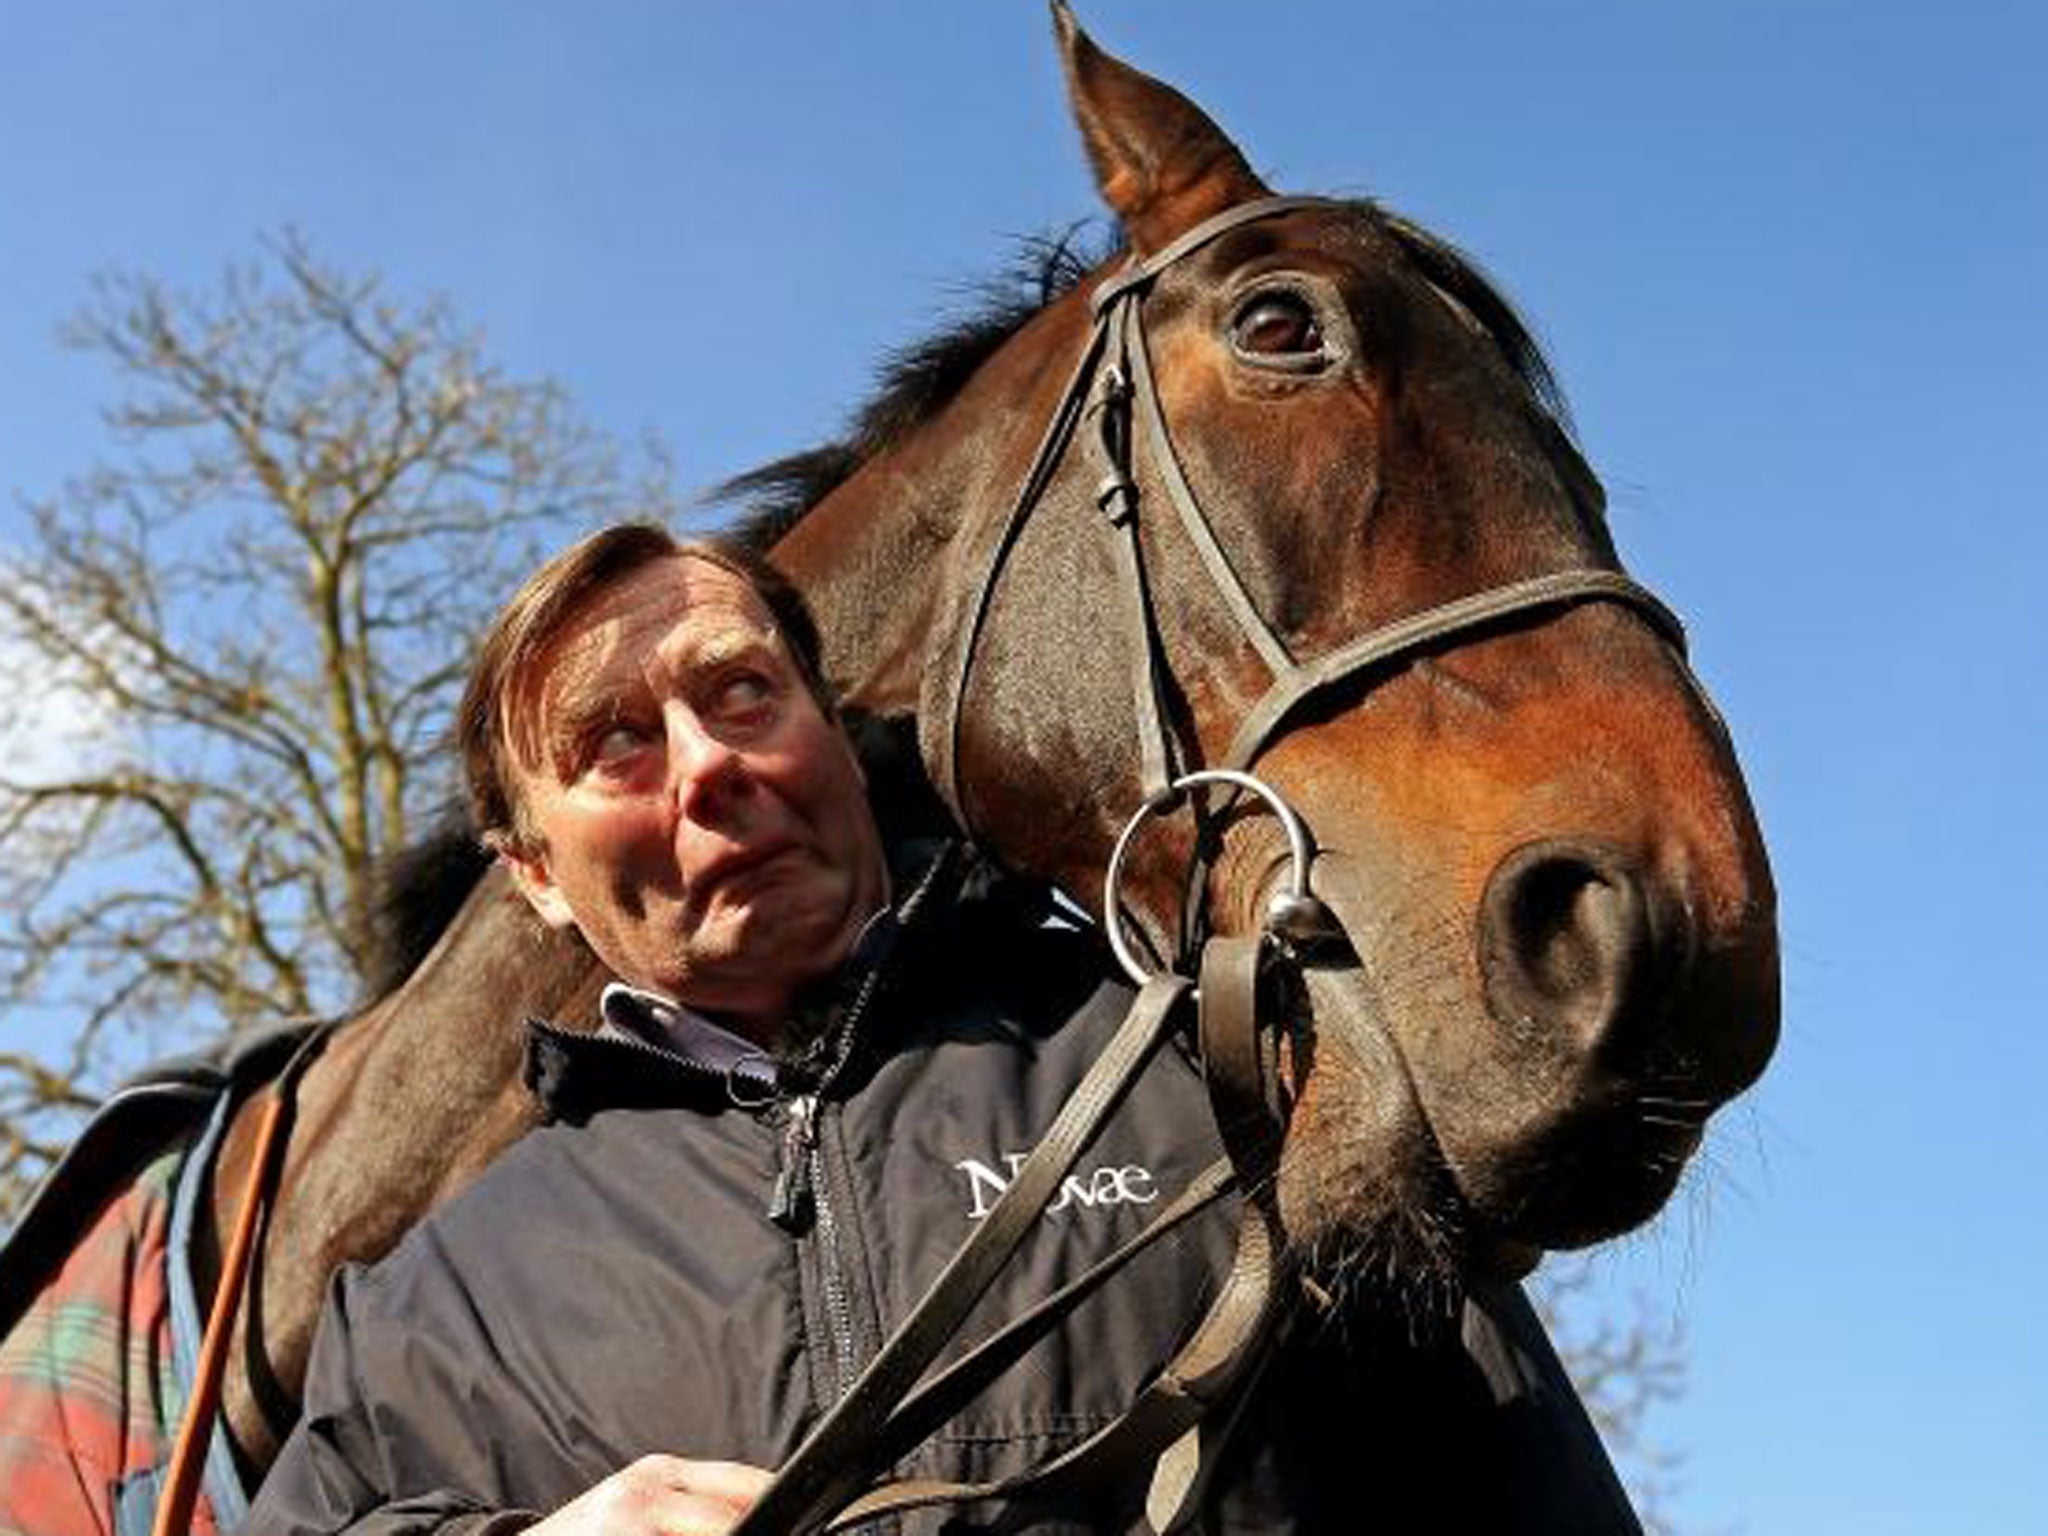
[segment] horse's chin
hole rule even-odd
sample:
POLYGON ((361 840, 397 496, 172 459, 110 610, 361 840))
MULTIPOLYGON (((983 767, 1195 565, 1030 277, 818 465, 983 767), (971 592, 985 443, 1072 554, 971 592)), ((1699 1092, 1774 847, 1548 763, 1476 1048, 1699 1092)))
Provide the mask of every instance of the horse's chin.
POLYGON ((1348 1305, 1405 1314, 1412 1325, 1454 1319, 1468 1283, 1480 1275, 1507 1274, 1534 1261, 1481 1229, 1443 1159, 1398 1052, 1379 1022, 1361 971, 1350 967, 1305 969, 1299 1003, 1314 1021, 1311 1029, 1296 1034, 1290 1070, 1297 1092, 1276 1184, 1280 1220, 1291 1248, 1307 1274, 1348 1305))
POLYGON ((1641 1226, 1666 1203, 1700 1137, 1699 1125, 1660 1118, 1625 1100, 1584 1106, 1531 1135, 1458 1166, 1449 1160, 1361 970, 1346 966, 1304 972, 1304 999, 1314 1023, 1293 1063, 1298 1095, 1276 1185, 1282 1226, 1303 1267, 1328 1290, 1420 1318, 1450 1316, 1468 1289, 1518 1279, 1533 1270, 1546 1250, 1581 1247, 1641 1226))
POLYGON ((1483 1174, 1464 1179, 1473 1203, 1517 1237, 1548 1249, 1581 1248, 1633 1230, 1652 1220, 1669 1200, 1703 1133, 1697 1124, 1674 1124, 1624 1102, 1583 1113, 1489 1162, 1483 1174))

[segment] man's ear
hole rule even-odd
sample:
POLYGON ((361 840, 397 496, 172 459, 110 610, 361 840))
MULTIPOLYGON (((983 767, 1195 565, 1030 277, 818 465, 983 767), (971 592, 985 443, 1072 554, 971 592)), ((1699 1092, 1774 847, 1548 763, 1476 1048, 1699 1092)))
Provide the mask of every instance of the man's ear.
POLYGON ((522 852, 509 841, 499 841, 494 845, 497 856, 506 867, 519 891, 538 916, 547 926, 558 929, 573 926, 574 917, 558 885, 553 881, 544 849, 533 853, 522 852))

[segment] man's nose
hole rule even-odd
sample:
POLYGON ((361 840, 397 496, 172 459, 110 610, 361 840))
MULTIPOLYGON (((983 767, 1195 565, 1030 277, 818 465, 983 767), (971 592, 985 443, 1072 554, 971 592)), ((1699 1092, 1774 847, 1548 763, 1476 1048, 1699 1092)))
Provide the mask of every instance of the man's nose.
POLYGON ((710 730, 688 705, 677 701, 664 709, 670 792, 681 814, 699 819, 738 793, 743 793, 748 782, 744 756, 729 743, 710 730))

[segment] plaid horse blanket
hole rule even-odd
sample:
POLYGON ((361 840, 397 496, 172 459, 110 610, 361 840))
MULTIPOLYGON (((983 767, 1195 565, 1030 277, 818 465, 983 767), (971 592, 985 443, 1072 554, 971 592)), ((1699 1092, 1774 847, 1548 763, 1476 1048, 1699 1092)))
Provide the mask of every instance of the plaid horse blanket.
MULTIPOLYGON (((196 1366, 205 1304, 191 1281, 192 1231, 204 1218, 205 1175, 232 1109, 253 1087, 274 1078, 314 1026, 294 1026, 215 1054, 167 1063, 111 1095, 47 1179, 0 1246, 0 1536, 149 1536, 163 1475, 196 1366)), ((216 1424, 190 1532, 204 1536, 239 1525, 248 1496, 222 1430, 216 1424)))
MULTIPOLYGON (((122 1536, 153 1507, 156 1481, 171 1448, 185 1397, 173 1366, 167 1257, 175 1182, 186 1157, 183 1147, 149 1162, 131 1186, 108 1199, 80 1243, 0 1344, 0 1531, 10 1536, 122 1536)), ((191 1529, 195 1536, 211 1536, 218 1528, 211 1502, 202 1494, 191 1529)))

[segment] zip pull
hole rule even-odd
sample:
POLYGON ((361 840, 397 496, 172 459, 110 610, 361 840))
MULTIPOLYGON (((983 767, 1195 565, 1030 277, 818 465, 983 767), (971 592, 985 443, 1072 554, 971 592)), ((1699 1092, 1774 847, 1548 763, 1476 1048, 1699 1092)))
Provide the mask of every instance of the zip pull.
POLYGON ((811 1158, 817 1139, 817 1095, 805 1094, 789 1099, 781 1149, 781 1163, 767 1208, 767 1219, 790 1234, 800 1234, 809 1224, 812 1209, 811 1158))

